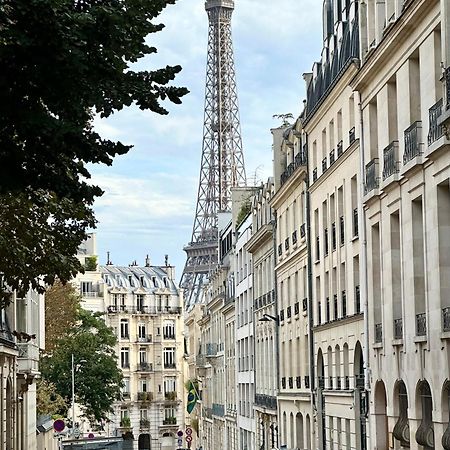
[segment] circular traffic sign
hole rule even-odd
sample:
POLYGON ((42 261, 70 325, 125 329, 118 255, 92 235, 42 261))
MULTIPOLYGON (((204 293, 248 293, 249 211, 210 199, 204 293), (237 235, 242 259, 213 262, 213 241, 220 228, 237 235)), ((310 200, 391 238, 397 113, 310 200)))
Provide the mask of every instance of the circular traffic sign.
POLYGON ((186 439, 186 442, 192 442, 192 437, 191 435, 187 435, 185 439, 186 439))
POLYGON ((95 435, 93 433, 89 433, 88 436, 89 439, 94 439, 95 435))
POLYGON ((192 435, 192 428, 188 427, 186 427, 185 432, 187 436, 188 434, 188 436, 192 435))
POLYGON ((75 439, 79 439, 79 438, 81 434, 80 429, 76 427, 75 427, 73 431, 73 437, 74 435, 75 439))
POLYGON ((54 430, 57 432, 62 432, 65 428, 65 423, 63 419, 58 419, 54 421, 53 426, 54 430))
POLYGON ((180 429, 177 433, 178 436, 181 437, 183 436, 183 431, 181 430, 180 429))

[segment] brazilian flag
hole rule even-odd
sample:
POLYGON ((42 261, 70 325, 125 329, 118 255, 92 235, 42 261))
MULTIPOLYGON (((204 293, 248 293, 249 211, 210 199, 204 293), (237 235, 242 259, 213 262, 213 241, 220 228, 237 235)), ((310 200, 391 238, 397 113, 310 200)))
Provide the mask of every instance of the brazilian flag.
POLYGON ((187 402, 187 411, 190 415, 191 414, 199 398, 198 389, 198 382, 195 380, 194 382, 190 380, 189 380, 187 384, 188 391, 187 402))

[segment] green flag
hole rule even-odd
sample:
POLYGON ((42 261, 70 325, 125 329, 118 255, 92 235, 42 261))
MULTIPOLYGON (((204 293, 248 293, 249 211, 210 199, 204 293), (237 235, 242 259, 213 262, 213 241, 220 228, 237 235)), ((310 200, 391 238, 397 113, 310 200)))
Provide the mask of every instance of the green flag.
POLYGON ((195 382, 189 381, 189 385, 187 401, 187 411, 190 415, 191 414, 199 398, 198 392, 195 386, 195 382))

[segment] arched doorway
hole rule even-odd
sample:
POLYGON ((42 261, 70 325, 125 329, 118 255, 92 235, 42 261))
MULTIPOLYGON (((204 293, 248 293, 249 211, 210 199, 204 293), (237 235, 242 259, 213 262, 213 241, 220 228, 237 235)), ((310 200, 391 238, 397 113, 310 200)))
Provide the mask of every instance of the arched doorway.
POLYGON ((299 449, 303 449, 304 447, 304 432, 303 417, 301 413, 297 413, 296 418, 296 434, 297 436, 296 445, 299 449))
POLYGON ((443 434, 442 441, 442 445, 445 450, 450 450, 450 381, 447 380, 444 385, 442 392, 442 414, 444 422, 447 421, 447 426, 443 434))
POLYGON ((151 450, 151 441, 150 434, 146 433, 142 433, 144 434, 140 434, 138 440, 138 449, 141 450, 151 450))
POLYGON ((376 442, 378 450, 388 450, 388 432, 387 409, 387 402, 385 386, 383 381, 377 381, 375 388, 375 403, 374 408, 376 427, 376 442))
POLYGON ((429 384, 425 379, 424 381, 419 382, 416 391, 416 408, 417 414, 421 416, 421 422, 416 432, 415 438, 417 443, 423 446, 424 450, 432 450, 435 448, 434 441, 434 430, 432 416, 432 411, 433 407, 431 390, 429 384))
POLYGON ((408 416, 408 397, 406 388, 405 383, 400 379, 396 384, 394 388, 394 413, 398 418, 393 430, 393 434, 395 439, 399 441, 401 446, 405 447, 409 447, 410 441, 409 421, 408 416))
POLYGON ((367 450, 366 424, 367 404, 367 400, 365 388, 364 369, 364 362, 362 348, 360 342, 358 341, 355 346, 353 366, 354 371, 355 401, 356 438, 357 448, 363 450, 367 450))

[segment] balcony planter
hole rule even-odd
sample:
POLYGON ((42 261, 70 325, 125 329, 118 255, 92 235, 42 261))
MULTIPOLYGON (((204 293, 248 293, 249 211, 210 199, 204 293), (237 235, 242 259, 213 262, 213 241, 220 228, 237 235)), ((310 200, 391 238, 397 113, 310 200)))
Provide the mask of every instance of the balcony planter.
POLYGON ((125 417, 121 419, 120 423, 120 427, 123 428, 130 428, 131 426, 131 422, 130 417, 125 417))

